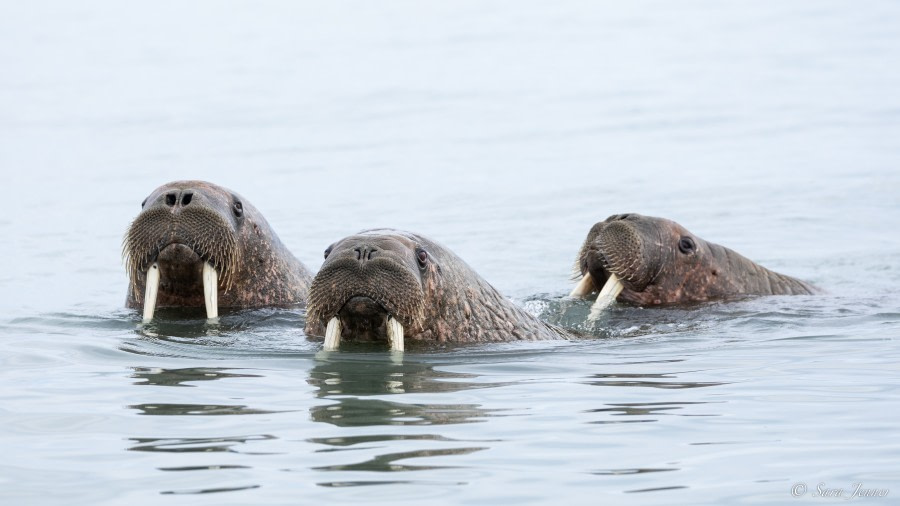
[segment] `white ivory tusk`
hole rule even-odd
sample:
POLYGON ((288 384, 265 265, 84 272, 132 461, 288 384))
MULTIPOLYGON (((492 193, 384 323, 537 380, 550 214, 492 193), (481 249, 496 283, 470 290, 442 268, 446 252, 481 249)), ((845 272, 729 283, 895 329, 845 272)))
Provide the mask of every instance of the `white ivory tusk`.
POLYGON ((328 322, 325 334, 325 340, 323 350, 328 351, 336 351, 339 347, 342 332, 341 325, 339 318, 335 316, 328 322))
POLYGON ((392 317, 388 317, 387 326, 387 336, 389 341, 390 349, 393 351, 404 351, 404 330, 402 324, 392 317))
POLYGON ((146 323, 153 319, 155 310, 160 280, 160 275, 158 263, 153 263, 148 270, 146 277, 146 284, 143 305, 143 322, 146 323))
POLYGON ((607 307, 615 302, 616 298, 623 290, 624 286, 615 274, 611 274, 600 292, 590 311, 589 320, 595 320, 607 307))
POLYGON ((583 297, 589 294, 594 291, 593 279, 590 273, 586 272, 582 278, 572 291, 569 296, 572 297, 583 297))
POLYGON ((202 278, 203 280, 204 298, 208 320, 218 318, 218 305, 217 301, 218 285, 218 274, 214 267, 208 263, 204 263, 202 278))

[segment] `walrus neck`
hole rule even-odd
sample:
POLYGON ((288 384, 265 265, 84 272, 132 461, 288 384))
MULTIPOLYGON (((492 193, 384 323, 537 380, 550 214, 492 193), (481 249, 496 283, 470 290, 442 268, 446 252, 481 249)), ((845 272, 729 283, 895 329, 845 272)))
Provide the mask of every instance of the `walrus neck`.
POLYGON ((412 338, 441 341, 496 342, 516 340, 539 340, 569 337, 568 332, 544 323, 511 302, 464 264, 450 269, 442 269, 444 276, 450 276, 456 279, 429 278, 425 283, 426 295, 442 302, 435 304, 426 304, 426 326, 422 333, 412 338))
POLYGON ((235 300, 235 306, 248 307, 305 305, 313 275, 281 242, 265 223, 259 226, 249 221, 242 232, 242 259, 254 258, 255 262, 241 262, 236 271, 238 279, 255 286, 265 286, 267 290, 261 290, 242 294, 240 300, 235 300))
POLYGON ((731 260, 732 264, 741 264, 749 274, 744 276, 741 281, 746 291, 750 293, 765 295, 805 295, 817 293, 817 290, 810 285, 798 279, 773 271, 758 264, 727 248, 719 246, 731 260))
POLYGON ((768 269, 752 261, 732 249, 713 243, 706 243, 716 264, 713 268, 717 284, 724 294, 731 293, 744 293, 758 295, 793 295, 812 294, 816 291, 809 285, 795 278, 768 269), (732 274, 734 272, 742 273, 737 277, 732 274))

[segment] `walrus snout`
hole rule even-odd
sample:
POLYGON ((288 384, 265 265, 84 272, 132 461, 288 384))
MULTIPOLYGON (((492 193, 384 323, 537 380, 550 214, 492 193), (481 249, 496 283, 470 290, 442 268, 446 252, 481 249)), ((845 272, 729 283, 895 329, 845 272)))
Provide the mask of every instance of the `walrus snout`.
MULTIPOLYGON (((578 265, 581 275, 591 275, 593 290, 601 290, 611 275, 615 275, 632 289, 640 291, 653 279, 653 245, 647 243, 645 238, 652 235, 643 229, 641 222, 632 213, 613 216, 593 227, 579 254, 578 265)), ((581 287, 582 293, 590 287, 581 287)))
POLYGON ((123 242, 123 252, 132 280, 137 279, 139 273, 146 272, 152 263, 166 260, 176 263, 184 262, 193 263, 200 261, 212 264, 217 269, 223 272, 228 281, 240 260, 240 252, 237 246, 237 236, 234 225, 224 218, 215 208, 194 202, 199 198, 194 194, 185 208, 183 202, 187 197, 180 193, 181 202, 168 206, 165 195, 159 198, 159 202, 143 211, 132 223, 123 242), (167 255, 165 250, 173 245, 183 245, 196 255, 167 255))
POLYGON ((382 312, 396 319, 406 328, 420 328, 424 318, 424 296, 420 270, 416 263, 414 245, 408 244, 397 238, 362 233, 338 241, 326 250, 326 258, 318 274, 314 277, 310 290, 310 297, 307 313, 309 318, 324 325, 334 317, 351 310, 366 315, 382 312))
POLYGON ((612 221, 600 233, 595 243, 598 251, 602 256, 597 262, 603 265, 606 271, 615 274, 625 282, 632 284, 639 291, 652 279, 650 265, 650 250, 644 238, 649 235, 640 229, 640 226, 626 217, 612 221))
POLYGON ((599 295, 592 306, 590 319, 596 318, 606 307, 614 302, 621 296, 627 299, 630 293, 640 292, 646 289, 658 273, 659 243, 653 239, 659 236, 653 224, 649 223, 640 215, 629 213, 611 216, 602 222, 596 223, 591 229, 579 253, 577 264, 582 278, 569 295, 573 297, 582 297, 599 290, 599 295))

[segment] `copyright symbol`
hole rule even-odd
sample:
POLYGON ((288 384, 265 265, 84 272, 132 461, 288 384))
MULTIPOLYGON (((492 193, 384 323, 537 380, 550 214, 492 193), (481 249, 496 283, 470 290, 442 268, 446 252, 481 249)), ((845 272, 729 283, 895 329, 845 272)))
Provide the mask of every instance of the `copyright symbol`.
POLYGON ((791 495, 794 497, 800 497, 806 494, 807 490, 807 485, 804 483, 798 483, 793 485, 791 489, 791 495))

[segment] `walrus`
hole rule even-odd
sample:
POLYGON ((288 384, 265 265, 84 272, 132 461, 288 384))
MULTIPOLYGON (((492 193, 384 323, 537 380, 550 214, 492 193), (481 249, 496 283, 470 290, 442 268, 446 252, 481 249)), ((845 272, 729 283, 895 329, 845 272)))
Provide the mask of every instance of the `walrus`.
POLYGON ((788 295, 817 293, 818 289, 800 280, 767 269, 728 248, 701 239, 674 221, 635 214, 619 214, 593 225, 576 258, 576 271, 582 278, 570 295, 574 297, 582 297, 594 291, 601 291, 592 313, 615 300, 644 306, 708 301, 755 295, 788 295))
POLYGON ((152 319, 156 307, 206 307, 208 318, 217 318, 219 307, 248 308, 301 305, 305 303, 312 278, 310 271, 285 247, 259 211, 243 197, 223 187, 205 181, 176 181, 162 185, 151 193, 141 205, 142 210, 129 227, 123 241, 123 254, 130 281, 126 304, 130 308, 143 308, 144 321, 152 319))
POLYGON ((569 334, 565 331, 543 322, 509 301, 449 249, 421 235, 392 229, 373 229, 343 238, 327 248, 323 265, 311 283, 307 311, 306 335, 325 337, 324 350, 336 350, 342 340, 385 342, 392 350, 404 351, 406 341, 467 343, 566 338, 569 334))

